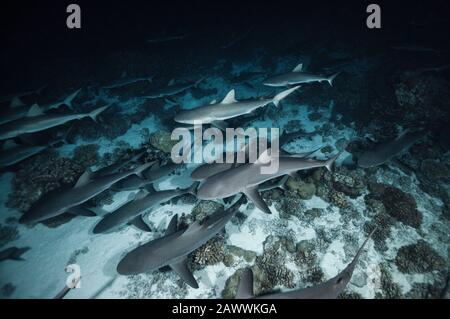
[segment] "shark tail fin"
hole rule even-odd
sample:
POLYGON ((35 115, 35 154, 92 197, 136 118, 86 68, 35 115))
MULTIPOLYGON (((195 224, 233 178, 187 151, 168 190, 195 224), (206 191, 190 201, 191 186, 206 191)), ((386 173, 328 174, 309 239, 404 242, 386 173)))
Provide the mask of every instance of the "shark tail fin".
POLYGON ((277 108, 279 105, 280 101, 299 88, 301 86, 295 86, 295 87, 285 90, 276 95, 273 99, 273 102, 277 108))
POLYGON ((337 158, 341 155, 343 151, 340 152, 326 161, 325 163, 325 167, 326 167, 328 171, 332 172, 333 166, 337 158))
POLYGON ((328 78, 327 80, 331 87, 332 85, 333 87, 333 83, 334 79, 342 72, 338 72, 334 74, 329 77, 328 78))
POLYGON ((96 123, 97 121, 97 117, 103 112, 111 106, 111 104, 108 104, 108 105, 98 108, 89 113, 89 117, 91 117, 96 123))
POLYGON ((61 104, 64 104, 70 107, 71 108, 72 108, 72 104, 73 100, 74 100, 81 90, 81 88, 77 90, 66 98, 65 99, 63 103, 61 104))

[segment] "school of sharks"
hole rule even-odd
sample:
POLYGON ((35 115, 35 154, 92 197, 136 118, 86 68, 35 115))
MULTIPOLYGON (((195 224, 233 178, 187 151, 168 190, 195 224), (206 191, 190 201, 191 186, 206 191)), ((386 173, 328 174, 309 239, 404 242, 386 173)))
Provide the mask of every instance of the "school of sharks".
MULTIPOLYGON (((333 205, 346 210, 349 206, 345 194, 352 200, 384 206, 383 212, 366 221, 370 224, 357 238, 349 259, 331 262, 334 276, 322 276, 308 287, 294 283, 276 290, 262 289, 257 280, 261 279, 250 262, 235 272, 233 295, 240 299, 327 299, 344 297, 350 282, 368 278, 386 288, 386 270, 379 270, 374 256, 381 238, 386 239, 394 219, 401 224, 405 233, 412 232, 409 227, 417 227, 405 206, 413 201, 391 185, 383 184, 386 179, 395 184, 394 174, 415 176, 415 168, 398 159, 414 152, 437 135, 441 153, 448 154, 448 127, 444 125, 436 129, 430 121, 416 121, 404 128, 399 125, 395 133, 374 141, 367 135, 347 135, 345 141, 338 142, 324 131, 304 130, 294 117, 307 109, 301 102, 310 92, 331 90, 348 80, 352 62, 316 69, 308 56, 299 54, 280 68, 247 70, 234 75, 227 88, 196 99, 198 90, 211 91, 215 84, 213 75, 196 74, 188 80, 171 79, 165 83, 157 78, 162 74, 140 74, 124 70, 122 76, 100 84, 81 85, 52 102, 42 98, 51 89, 48 85, 0 97, 0 167, 2 176, 11 176, 40 156, 63 149, 73 150, 80 141, 72 137, 81 131, 106 125, 118 102, 135 99, 149 103, 161 103, 165 109, 164 124, 168 133, 181 127, 193 133, 192 128, 200 123, 203 130, 212 129, 219 134, 237 127, 249 128, 258 121, 269 128, 280 128, 280 136, 248 139, 246 147, 223 151, 226 162, 203 159, 203 163, 179 163, 170 157, 170 148, 155 150, 154 143, 129 146, 125 155, 101 164, 86 167, 69 183, 55 187, 32 202, 23 214, 15 213, 15 221, 28 233, 53 220, 69 215, 71 222, 89 220, 95 223, 89 231, 89 242, 101 241, 112 233, 119 237, 127 229, 132 228, 135 236, 123 238, 129 245, 115 251, 113 280, 147 274, 160 275, 175 274, 176 286, 204 290, 208 283, 191 265, 192 256, 225 233, 230 224, 240 220, 239 232, 250 232, 253 226, 245 215, 250 209, 271 224, 282 218, 279 206, 275 202, 285 197, 301 200, 319 197, 320 187, 316 184, 311 196, 303 194, 305 184, 312 185, 316 179, 341 187, 327 195, 333 205), (190 219, 182 213, 167 214, 157 228, 151 220, 155 212, 180 202, 192 205, 214 203, 222 208, 200 218, 190 219), (372 196, 354 191, 358 186, 352 170, 373 175, 375 180, 367 183, 372 196), (104 96, 115 95, 114 99, 95 99, 95 103, 80 103, 94 91, 104 96), (279 116, 287 109, 291 110, 291 129, 280 123, 279 116), (143 93, 131 97, 126 90, 131 87, 143 87, 143 93), (112 199, 106 204, 96 205, 96 199, 107 193, 112 199), (179 175, 186 176, 184 184, 176 185, 170 180, 179 175), (277 170, 268 173, 262 170, 277 161, 277 170), (257 150, 255 161, 251 160, 251 150, 257 150), (244 161, 239 161, 238 152, 243 152, 244 161), (360 276, 355 280, 354 273, 357 268, 360 276), (165 183, 171 187, 162 188, 157 185, 165 183), (117 197, 126 199, 115 203, 117 197)), ((0 246, 0 268, 29 262, 27 255, 35 248, 20 244, 0 246)), ((191 34, 170 34, 145 40, 147 46, 167 45, 190 40, 191 34)), ((448 155, 439 161, 429 162, 428 174, 435 174, 444 185, 448 180, 448 155)), ((253 30, 249 30, 221 45, 220 50, 227 50, 246 40, 253 30)), ((61 292, 44 298, 69 298, 77 289, 60 282, 61 292)), ((448 65, 443 64, 435 68, 416 71, 421 74, 441 75, 447 73, 448 65)), ((433 252, 427 271, 434 271, 433 262, 442 268, 444 258, 433 252)), ((390 47, 395 54, 408 48, 407 54, 425 54, 414 47, 390 47)), ((83 287, 91 285, 82 275, 97 270, 82 268, 81 276, 76 279, 83 287)), ((306 118, 312 114, 322 117, 333 109, 333 102, 322 112, 306 112, 306 118)), ((433 201, 445 212, 448 202, 433 201)), ((412 210, 429 209, 425 204, 417 203, 412 210)), ((398 269, 405 269, 410 265, 396 261, 398 269)), ((448 283, 440 297, 448 295, 448 283)), ((57 230, 49 227, 44 230, 49 233, 57 230)), ((366 218, 354 213, 351 218, 366 218)), ((214 142, 202 140, 202 146, 214 142)), ((43 280, 44 276, 40 275, 35 280, 43 280)), ((326 203, 321 199, 312 203, 326 203)), ((394 239, 389 247, 396 247, 394 239)), ((62 242, 70 238, 58 238, 62 242)), ((156 129, 149 126, 150 133, 156 129)))

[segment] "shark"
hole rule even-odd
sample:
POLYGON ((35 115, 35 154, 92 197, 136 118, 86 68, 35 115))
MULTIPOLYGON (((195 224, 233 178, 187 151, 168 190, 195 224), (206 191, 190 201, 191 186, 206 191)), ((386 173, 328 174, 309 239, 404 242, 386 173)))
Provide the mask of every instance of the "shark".
POLYGON ((38 105, 33 105, 28 112, 26 117, 19 119, 0 125, 0 140, 4 140, 17 137, 23 134, 36 133, 51 128, 62 125, 70 121, 82 119, 82 118, 89 117, 96 121, 99 114, 108 109, 110 105, 103 106, 87 113, 63 114, 45 114, 38 105))
POLYGON ((406 150, 413 145, 413 144, 426 135, 426 131, 421 131, 411 132, 407 130, 394 139, 389 140, 377 143, 371 149, 367 150, 360 155, 357 159, 357 163, 359 167, 366 168, 377 166, 382 164, 386 162, 397 155, 406 150))
POLYGON ((287 73, 276 75, 267 79, 263 83, 264 85, 269 86, 275 87, 288 86, 300 84, 304 83, 321 82, 327 81, 332 87, 334 79, 339 75, 339 72, 329 76, 323 76, 305 72, 303 70, 303 63, 298 64, 292 71, 287 73))
POLYGON ((176 189, 157 191, 151 188, 139 191, 135 196, 134 199, 123 205, 116 210, 106 215, 95 227, 93 231, 94 234, 104 233, 115 229, 124 224, 131 224, 145 231, 150 231, 150 229, 142 219, 142 215, 147 211, 158 205, 168 201, 176 197, 189 193, 195 195, 195 192, 198 185, 195 183, 188 188, 184 189, 176 189))
POLYGON ((132 77, 126 76, 126 73, 123 73, 121 78, 118 79, 113 81, 103 86, 102 85, 102 89, 106 89, 108 90, 126 86, 140 82, 142 82, 146 81, 150 84, 153 80, 153 76, 136 77, 132 77))
POLYGON ((363 251, 365 246, 373 234, 376 230, 375 228, 366 239, 351 262, 340 272, 336 276, 321 284, 311 287, 293 290, 285 292, 273 293, 254 297, 253 286, 253 274, 250 268, 245 269, 241 276, 237 290, 236 299, 247 299, 251 298, 260 299, 336 299, 344 290, 350 281, 361 254, 363 251))
POLYGON ((266 149, 259 157, 255 163, 248 163, 213 175, 205 179, 198 189, 197 194, 197 198, 205 200, 223 199, 241 193, 245 194, 247 198, 253 202, 259 209, 266 213, 271 214, 271 211, 258 192, 258 185, 277 177, 293 174, 298 171, 321 167, 326 167, 330 172, 335 161, 341 155, 341 152, 327 160, 318 160, 296 157, 295 155, 281 156, 276 157, 271 155, 271 149, 266 149), (274 160, 278 160, 278 169, 275 173, 265 174, 261 174, 261 169, 266 165, 274 160))
POLYGON ((23 261, 22 255, 29 250, 30 250, 30 247, 19 248, 17 247, 11 247, 0 251, 0 262, 3 261, 10 259, 10 260, 23 261))
POLYGON ((47 149, 49 146, 26 146, 17 144, 11 140, 7 140, 3 145, 3 149, 0 153, 0 168, 4 168, 7 167, 12 166, 47 149))
POLYGON ((221 102, 212 101, 211 104, 202 106, 192 109, 183 111, 176 115, 174 119, 176 122, 184 124, 195 124, 200 122, 203 124, 212 124, 220 128, 223 128, 223 123, 222 121, 250 113, 257 109, 272 103, 278 106, 281 100, 285 98, 300 87, 298 86, 283 91, 272 98, 259 99, 242 101, 237 101, 235 98, 235 91, 234 89, 230 91, 221 102))
MULTIPOLYGON (((17 100, 15 100, 15 103, 11 104, 10 107, 3 109, 0 113, 0 125, 9 122, 26 117, 30 109, 30 107, 24 104, 17 100)), ((56 109, 61 106, 66 105, 72 108, 73 101, 81 90, 80 88, 63 99, 54 103, 42 105, 39 105, 36 103, 32 105, 31 108, 35 107, 39 107, 44 113, 52 109, 56 109)))
POLYGON ((140 96, 140 98, 145 99, 153 99, 162 98, 178 94, 193 87, 195 87, 199 85, 204 78, 202 78, 194 82, 176 83, 174 79, 170 80, 167 86, 161 87, 162 88, 155 89, 147 93, 143 96, 140 96))
POLYGON ((0 97, 0 103, 3 103, 12 101, 15 99, 19 99, 26 96, 38 94, 41 94, 43 90, 48 86, 46 85, 43 86, 38 88, 38 89, 26 91, 14 94, 11 94, 6 96, 0 97))
POLYGON ((176 170, 180 165, 169 161, 166 165, 161 166, 157 163, 147 170, 142 173, 142 178, 136 175, 132 175, 124 179, 113 185, 112 189, 115 191, 130 191, 138 189, 143 188, 157 181, 162 178, 167 176, 176 170))
MULTIPOLYGON (((212 163, 206 163, 201 165, 194 169, 191 174, 191 178, 195 181, 202 181, 214 175, 239 166, 244 164, 235 162, 231 163, 225 163, 227 162, 221 163, 214 162, 212 163)), ((306 152, 300 153, 295 154, 296 158, 305 158, 311 155, 320 149, 320 148, 314 150, 306 152)), ((280 144, 281 142, 281 136, 280 138, 280 144)), ((290 155, 294 155, 294 154, 287 154, 290 155)))
POLYGON ((64 190, 58 190, 47 195, 36 202, 19 220, 20 223, 37 223, 61 214, 67 212, 77 215, 85 215, 86 210, 80 208, 80 205, 111 187, 116 182, 133 174, 140 175, 144 170, 153 165, 153 161, 136 167, 133 171, 119 172, 104 176, 93 178, 92 173, 90 169, 86 170, 79 178, 74 187, 64 190))
POLYGON ((200 247, 220 232, 239 209, 240 203, 239 201, 226 210, 217 212, 209 216, 204 221, 197 221, 186 227, 178 228, 178 214, 171 219, 164 236, 151 241, 140 246, 127 253, 119 263, 117 267, 117 272, 121 275, 133 275, 148 272, 155 271, 165 266, 169 266, 173 270, 190 286, 194 288, 199 287, 197 282, 187 265, 187 256, 200 247))
MULTIPOLYGON (((123 168, 131 163, 135 163, 136 162, 144 155, 146 151, 141 151, 136 154, 132 156, 124 161, 120 161, 115 163, 108 166, 106 166, 96 170, 96 171, 92 172, 92 176, 94 177, 98 177, 105 176, 119 172, 123 168)), ((136 175, 132 175, 130 176, 134 176, 136 175)))

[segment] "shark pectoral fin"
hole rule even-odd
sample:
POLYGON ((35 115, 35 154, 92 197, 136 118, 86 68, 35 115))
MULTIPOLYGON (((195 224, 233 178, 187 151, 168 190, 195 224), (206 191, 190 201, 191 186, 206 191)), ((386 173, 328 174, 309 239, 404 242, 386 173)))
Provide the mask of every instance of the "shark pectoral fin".
POLYGON ((174 215, 169 223, 169 224, 166 230, 165 235, 168 235, 173 233, 177 231, 178 227, 178 214, 174 215))
POLYGON ((264 212, 268 214, 271 214, 270 208, 269 208, 260 195, 258 191, 258 186, 254 186, 254 187, 244 189, 244 193, 248 199, 252 201, 255 205, 257 207, 264 212))
POLYGON ((89 169, 87 169, 79 178, 76 184, 75 184, 74 188, 77 188, 85 185, 90 182, 92 175, 92 171, 89 169))
POLYGON ((81 216, 89 217, 93 217, 97 216, 94 212, 85 207, 81 205, 77 206, 75 206, 68 209, 67 212, 74 215, 81 216))
POLYGON ((181 260, 181 261, 174 264, 170 264, 169 266, 177 273, 184 282, 190 286, 196 289, 199 288, 198 284, 192 273, 189 269, 187 265, 187 259, 186 257, 181 260))
POLYGON ((141 230, 146 232, 150 232, 152 231, 150 227, 145 223, 141 214, 130 221, 129 224, 130 224, 136 227, 141 230))
POLYGON ((239 281, 236 294, 235 299, 248 299, 254 297, 253 284, 253 274, 252 269, 249 268, 245 269, 241 276, 240 281, 239 281))
POLYGON ((228 124, 224 121, 217 120, 212 122, 211 121, 211 125, 212 125, 218 128, 223 131, 225 131, 228 126, 228 124))

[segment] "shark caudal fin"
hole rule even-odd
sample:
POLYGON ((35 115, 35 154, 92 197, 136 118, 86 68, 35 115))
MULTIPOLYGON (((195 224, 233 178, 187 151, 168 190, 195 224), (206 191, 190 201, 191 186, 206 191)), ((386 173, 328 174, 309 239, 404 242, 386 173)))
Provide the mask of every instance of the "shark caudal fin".
POLYGON ((240 278, 238 285, 236 294, 235 299, 249 299, 254 297, 253 282, 253 273, 251 269, 252 268, 245 268, 240 278))
POLYGON ((296 86, 281 92, 278 94, 273 98, 273 102, 277 108, 279 105, 280 101, 299 88, 301 86, 296 86))
POLYGON ((336 160, 343 152, 342 150, 341 152, 340 152, 331 158, 326 161, 324 166, 326 167, 328 171, 332 172, 332 169, 334 164, 336 160))
POLYGON ((96 123, 97 121, 97 117, 103 112, 111 106, 111 104, 109 104, 107 105, 94 110, 87 115, 92 118, 96 123))
POLYGON ((332 85, 333 87, 333 83, 334 79, 342 72, 338 72, 330 76, 327 80, 331 87, 332 85))

